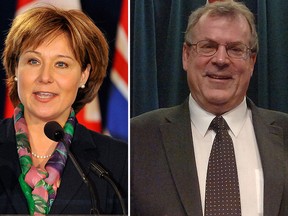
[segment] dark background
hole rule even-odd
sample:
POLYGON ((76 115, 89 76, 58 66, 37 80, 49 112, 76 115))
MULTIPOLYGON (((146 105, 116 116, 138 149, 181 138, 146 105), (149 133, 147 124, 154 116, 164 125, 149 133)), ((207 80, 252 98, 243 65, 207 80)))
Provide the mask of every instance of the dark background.
MULTIPOLYGON (((183 102, 189 93, 186 77, 186 73, 182 68, 182 45, 188 18, 191 11, 205 4, 207 0, 130 0, 130 24, 131 50, 130 57, 131 67, 130 78, 131 88, 130 97, 131 117, 135 116, 148 111, 162 107, 169 107, 183 102)), ((288 112, 288 20, 288 1, 284 0, 244 0, 245 3, 255 15, 259 39, 260 50, 257 59, 253 76, 249 88, 248 95, 257 105, 262 107, 281 111, 288 112)))

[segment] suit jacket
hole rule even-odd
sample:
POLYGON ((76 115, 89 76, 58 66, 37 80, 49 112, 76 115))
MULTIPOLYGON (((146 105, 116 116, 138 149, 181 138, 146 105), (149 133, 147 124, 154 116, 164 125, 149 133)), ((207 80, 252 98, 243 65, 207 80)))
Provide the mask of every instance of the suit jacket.
MULTIPOLYGON (((120 214, 122 211, 118 199, 109 183, 90 172, 89 171, 89 165, 91 161, 96 161, 101 164, 110 174, 120 189, 127 205, 128 171, 127 148, 127 144, 89 130, 83 126, 77 123, 71 146, 71 151, 94 185, 100 213, 113 214, 115 213, 120 214)), ((14 123, 12 119, 5 119, 0 122, 0 214, 29 214, 26 200, 18 182, 18 178, 20 174, 20 166, 16 146, 14 123)), ((57 195, 50 212, 52 214, 90 214, 91 204, 89 191, 70 159, 68 158, 62 175, 60 188, 58 188, 57 195)))
MULTIPOLYGON (((161 109, 144 114, 131 120, 131 203, 131 215, 156 215, 160 216, 165 215, 179 216, 184 215, 199 216, 203 215, 202 211, 200 193, 195 159, 193 145, 188 100, 186 100, 182 105, 170 108, 161 109)), ((253 123, 261 159, 264 176, 264 216, 288 216, 288 174, 287 164, 288 156, 288 115, 283 113, 262 109, 257 107, 247 98, 248 107, 252 110, 253 123)))

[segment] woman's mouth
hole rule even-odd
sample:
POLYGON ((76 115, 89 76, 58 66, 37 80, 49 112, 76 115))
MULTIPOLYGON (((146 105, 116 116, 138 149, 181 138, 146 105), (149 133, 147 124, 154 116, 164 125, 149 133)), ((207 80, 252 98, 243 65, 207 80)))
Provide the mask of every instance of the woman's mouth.
POLYGON ((48 92, 36 92, 34 93, 38 98, 43 99, 48 99, 54 97, 56 94, 48 92))

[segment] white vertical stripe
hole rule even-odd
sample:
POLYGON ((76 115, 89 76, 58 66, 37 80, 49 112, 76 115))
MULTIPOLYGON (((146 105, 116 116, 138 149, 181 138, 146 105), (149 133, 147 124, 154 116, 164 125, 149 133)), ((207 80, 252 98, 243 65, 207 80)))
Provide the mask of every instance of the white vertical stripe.
POLYGON ((124 59, 128 62, 128 41, 126 33, 122 26, 121 25, 118 27, 117 36, 116 47, 119 52, 120 52, 124 59))
POLYGON ((128 99, 128 85, 126 83, 119 74, 116 68, 114 68, 111 70, 111 74, 110 76, 111 80, 116 87, 121 93, 125 98, 127 101, 128 99))
POLYGON ((98 96, 94 98, 90 103, 86 104, 84 108, 85 108, 84 117, 85 120, 91 122, 100 122, 101 120, 100 109, 99 100, 98 96))

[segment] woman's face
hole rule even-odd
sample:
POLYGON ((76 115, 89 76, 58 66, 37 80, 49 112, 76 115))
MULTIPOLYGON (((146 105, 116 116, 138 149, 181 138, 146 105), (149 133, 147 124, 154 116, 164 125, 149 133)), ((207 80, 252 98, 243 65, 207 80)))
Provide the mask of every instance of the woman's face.
POLYGON ((16 75, 18 79, 17 87, 20 100, 23 103, 25 111, 24 113, 26 121, 45 121, 55 120, 62 124, 65 123, 70 113, 71 107, 76 98, 78 89, 81 85, 85 84, 88 78, 90 67, 87 67, 82 73, 80 64, 77 61, 75 57, 68 37, 64 32, 54 37, 48 38, 35 49, 29 48, 23 51, 23 52, 20 56, 18 65, 16 69, 16 75))

